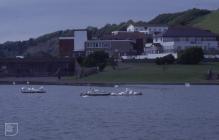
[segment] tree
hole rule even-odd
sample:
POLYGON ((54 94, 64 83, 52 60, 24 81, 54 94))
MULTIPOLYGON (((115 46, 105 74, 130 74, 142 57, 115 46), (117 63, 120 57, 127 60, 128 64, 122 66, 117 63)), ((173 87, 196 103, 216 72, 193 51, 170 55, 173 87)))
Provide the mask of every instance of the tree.
POLYGON ((173 64, 175 61, 175 59, 173 55, 171 54, 168 55, 160 58, 156 58, 155 63, 158 65, 171 64, 173 64))
POLYGON ((198 47, 191 47, 193 48, 188 48, 178 54, 179 58, 178 57, 178 62, 182 64, 199 64, 202 60, 204 58, 204 54, 202 48, 198 47))
POLYGON ((103 71, 107 64, 108 59, 109 57, 108 53, 107 53, 103 51, 97 51, 89 55, 85 58, 85 66, 90 67, 98 67, 100 71, 103 71))

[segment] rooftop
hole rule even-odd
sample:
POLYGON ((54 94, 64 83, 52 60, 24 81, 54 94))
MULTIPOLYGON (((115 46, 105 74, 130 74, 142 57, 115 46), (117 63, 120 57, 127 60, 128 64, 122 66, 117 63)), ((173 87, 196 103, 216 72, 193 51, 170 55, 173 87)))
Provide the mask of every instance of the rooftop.
POLYGON ((59 37, 59 40, 70 40, 74 39, 74 37, 59 37))
POLYGON ((118 32, 118 34, 112 35, 105 35, 101 38, 104 40, 129 40, 142 39, 146 38, 145 34, 144 33, 136 32, 118 32))
POLYGON ((168 29, 167 32, 166 31, 163 35, 163 37, 216 37, 217 35, 207 30, 199 29, 200 28, 188 27, 172 27, 168 29))
POLYGON ((150 24, 145 27, 169 27, 168 25, 164 25, 162 24, 158 25, 160 24, 156 24, 152 25, 154 24, 150 24))
POLYGON ((98 42, 96 41, 101 42, 134 42, 131 40, 88 40, 85 42, 98 42))

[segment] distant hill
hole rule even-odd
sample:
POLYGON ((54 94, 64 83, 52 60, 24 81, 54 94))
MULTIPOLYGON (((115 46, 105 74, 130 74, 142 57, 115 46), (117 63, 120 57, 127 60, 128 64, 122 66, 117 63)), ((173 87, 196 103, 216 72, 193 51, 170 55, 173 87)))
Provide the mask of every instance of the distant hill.
POLYGON ((185 11, 181 12, 173 13, 162 14, 156 17, 147 23, 152 24, 157 24, 174 25, 187 25, 189 24, 194 20, 209 14, 212 12, 208 10, 194 9, 192 9, 190 10, 185 11))
POLYGON ((63 31, 59 31, 43 35, 37 38, 30 38, 29 40, 23 41, 17 41, 11 42, 9 41, 2 44, 0 44, 0 58, 3 57, 7 57, 11 58, 19 55, 23 55, 29 57, 38 57, 45 56, 46 58, 46 54, 51 57, 55 57, 58 56, 58 38, 61 36, 73 36, 74 30, 67 30, 63 31))
MULTIPOLYGON (((87 27, 88 31, 88 39, 94 38, 98 38, 105 34, 109 34, 113 31, 117 30, 122 31, 126 30, 127 26, 131 24, 138 26, 157 25, 168 25, 172 26, 179 25, 190 25, 199 27, 210 30, 213 32, 219 33, 219 11, 214 11, 198 9, 191 9, 186 11, 174 13, 162 14, 156 17, 149 22, 141 21, 136 22, 132 20, 118 24, 107 24, 101 28, 93 27, 91 26, 87 27)), ((59 31, 47 34, 34 39, 32 38, 28 40, 24 41, 7 42, 0 45, 0 57, 14 57, 18 55, 23 55, 29 57, 58 57, 58 38, 62 36, 74 36, 74 29, 68 29, 70 30, 59 31)))
POLYGON ((213 11, 212 13, 208 14, 205 16, 201 17, 194 21, 192 22, 194 22, 193 25, 197 27, 204 28, 202 29, 207 29, 218 34, 219 34, 219 10, 215 10, 217 11, 213 11))
MULTIPOLYGON (((59 55, 58 46, 58 38, 60 37, 69 36, 73 36, 74 34, 74 29, 68 29, 70 30, 59 31, 43 35, 37 38, 30 38, 29 40, 23 41, 17 41, 11 42, 9 41, 2 44, 0 44, 0 58, 3 57, 8 57, 12 58, 16 56, 22 55, 28 57, 56 57, 59 55)), ((91 27, 92 26, 87 27, 88 33, 88 38, 91 39, 92 37, 97 38, 98 38, 104 34, 109 34, 113 31, 118 30, 126 30, 127 26, 130 24, 132 24, 140 26, 144 26, 148 23, 141 21, 135 22, 131 20, 128 20, 130 21, 119 23, 121 24, 106 24, 105 26, 101 28, 91 27)))

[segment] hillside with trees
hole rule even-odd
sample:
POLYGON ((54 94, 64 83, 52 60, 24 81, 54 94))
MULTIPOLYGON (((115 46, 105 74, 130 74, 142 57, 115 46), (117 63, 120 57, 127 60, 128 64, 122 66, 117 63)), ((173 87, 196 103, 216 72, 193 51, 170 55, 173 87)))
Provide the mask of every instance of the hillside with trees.
MULTIPOLYGON (((219 11, 213 11, 198 9, 191 9, 189 10, 175 13, 163 14, 160 15, 148 22, 142 21, 135 21, 131 20, 117 24, 107 24, 101 28, 93 27, 91 26, 87 27, 88 33, 88 39, 94 38, 98 38, 105 34, 109 34, 113 31, 117 30, 122 31, 126 30, 127 26, 131 24, 138 26, 156 25, 160 24, 173 26, 180 25, 192 25, 206 29, 208 29, 214 32, 219 33, 219 11)), ((31 57, 39 57, 48 55, 50 57, 58 57, 58 37, 65 36, 73 36, 74 32, 74 29, 68 29, 70 30, 59 31, 43 35, 37 38, 31 38, 25 41, 20 41, 10 42, 10 41, 0 44, 0 57, 14 57, 20 55, 31 57)))

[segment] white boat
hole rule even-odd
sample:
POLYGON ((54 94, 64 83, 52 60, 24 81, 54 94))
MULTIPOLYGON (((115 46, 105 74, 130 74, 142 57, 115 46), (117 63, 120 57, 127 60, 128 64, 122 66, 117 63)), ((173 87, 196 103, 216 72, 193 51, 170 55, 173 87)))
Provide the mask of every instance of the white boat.
POLYGON ((123 91, 116 93, 112 92, 111 95, 112 96, 133 96, 144 95, 140 92, 138 92, 128 89, 127 87, 125 91, 123 91))
POLYGON ((22 93, 46 93, 46 91, 43 86, 42 86, 38 88, 30 87, 22 87, 21 90, 22 93))
POLYGON ((120 86, 118 85, 114 85, 114 88, 118 88, 120 86))
POLYGON ((101 91, 97 89, 93 89, 89 90, 86 92, 80 94, 80 96, 84 97, 93 96, 110 96, 110 93, 103 91, 101 91))
POLYGON ((190 87, 191 86, 190 83, 185 83, 185 87, 190 87))

